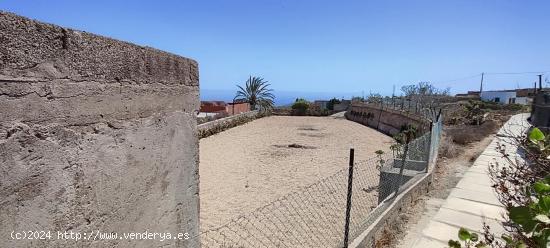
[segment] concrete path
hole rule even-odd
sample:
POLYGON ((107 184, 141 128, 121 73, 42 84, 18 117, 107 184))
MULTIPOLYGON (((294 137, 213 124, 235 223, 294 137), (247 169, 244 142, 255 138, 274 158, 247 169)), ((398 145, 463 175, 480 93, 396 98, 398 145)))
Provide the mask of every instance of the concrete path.
POLYGON ((346 111, 343 111, 336 113, 330 116, 332 117, 341 118, 345 118, 345 115, 346 111))
MULTIPOLYGON (((449 239, 457 239, 457 234, 460 227, 464 227, 470 230, 480 232, 484 221, 490 225, 492 231, 499 236, 504 231, 500 223, 503 220, 502 215, 505 211, 497 199, 495 194, 491 186, 491 181, 487 173, 489 163, 501 162, 505 162, 497 150, 498 143, 502 144, 506 144, 510 141, 509 136, 519 134, 526 131, 528 124, 525 119, 529 116, 525 114, 520 114, 512 117, 499 131, 497 136, 478 158, 455 187, 437 212, 421 230, 410 230, 410 232, 419 232, 416 239, 403 247, 416 247, 420 248, 439 247, 437 248, 446 247, 449 239)), ((506 149, 508 153, 517 155, 517 147, 510 145, 506 145, 506 149)))

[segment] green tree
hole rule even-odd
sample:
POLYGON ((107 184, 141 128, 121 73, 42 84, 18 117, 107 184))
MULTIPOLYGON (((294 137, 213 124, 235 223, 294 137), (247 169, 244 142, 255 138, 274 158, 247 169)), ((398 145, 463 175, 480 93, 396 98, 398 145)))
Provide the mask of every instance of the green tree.
POLYGON ((352 97, 352 100, 350 101, 355 102, 363 102, 365 101, 364 97, 352 97))
POLYGON ((269 88, 270 84, 261 77, 254 77, 250 76, 248 80, 245 83, 245 88, 237 84, 238 90, 235 98, 249 102, 252 110, 268 110, 273 108, 274 104, 274 97, 273 90, 269 88))
POLYGON ((304 115, 306 114, 308 109, 309 109, 309 105, 310 103, 306 100, 302 98, 298 98, 295 102, 291 107, 294 115, 304 115))
POLYGON ((377 93, 370 93, 367 99, 369 101, 367 102, 374 103, 378 103, 382 102, 383 97, 382 96, 381 94, 377 93))
POLYGON ((332 98, 332 99, 328 101, 327 105, 327 109, 330 110, 334 110, 334 105, 337 104, 341 103, 341 101, 335 98, 332 98))

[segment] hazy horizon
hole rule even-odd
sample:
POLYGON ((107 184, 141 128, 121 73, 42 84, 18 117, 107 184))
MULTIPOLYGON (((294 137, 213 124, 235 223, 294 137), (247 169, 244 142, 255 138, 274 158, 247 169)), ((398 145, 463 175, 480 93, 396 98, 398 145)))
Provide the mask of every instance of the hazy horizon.
MULTIPOLYGON (((296 98, 303 98, 309 101, 320 100, 328 100, 334 98, 342 99, 340 98, 349 99, 355 96, 362 96, 362 92, 320 92, 288 91, 284 91, 274 90, 275 97, 274 101, 276 106, 282 106, 290 104, 294 102, 296 98)), ((236 90, 224 89, 206 89, 200 88, 200 97, 201 101, 210 101, 219 100, 229 102, 231 102, 235 96, 236 90)))

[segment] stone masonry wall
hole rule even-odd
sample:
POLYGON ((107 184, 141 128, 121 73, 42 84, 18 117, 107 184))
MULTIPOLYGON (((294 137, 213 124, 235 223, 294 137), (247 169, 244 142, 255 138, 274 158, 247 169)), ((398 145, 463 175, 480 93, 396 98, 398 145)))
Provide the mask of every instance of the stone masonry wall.
POLYGON ((196 61, 147 47, 143 47, 87 33, 38 22, 6 12, 0 12, 0 247, 195 247, 194 241, 179 239, 161 241, 145 240, 60 240, 57 231, 120 233, 124 232, 182 232, 194 237, 198 232, 198 144, 195 111, 199 109, 198 88, 198 66, 196 61), (51 231, 51 240, 15 240, 11 238, 12 231, 51 231))

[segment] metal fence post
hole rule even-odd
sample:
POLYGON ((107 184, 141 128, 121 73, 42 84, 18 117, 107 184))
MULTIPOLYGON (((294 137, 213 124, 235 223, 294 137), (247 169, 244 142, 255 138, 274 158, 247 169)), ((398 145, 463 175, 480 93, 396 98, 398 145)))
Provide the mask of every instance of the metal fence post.
POLYGON ((400 186, 401 186, 402 178, 403 173, 406 162, 407 155, 409 146, 409 144, 408 137, 405 143, 404 151, 403 155, 402 164, 400 168, 399 175, 395 191, 395 196, 397 196, 400 186))
POLYGON ((350 217, 351 207, 352 193, 353 177, 354 155, 354 149, 352 148, 351 147, 350 152, 349 168, 348 179, 348 188, 347 195, 346 216, 345 224, 344 237, 344 248, 348 248, 349 231, 350 217))
POLYGON ((430 127, 429 132, 430 130, 430 136, 429 147, 427 151, 428 152, 428 156, 426 168, 425 172, 428 173, 429 169, 432 159, 433 153, 432 155, 433 143, 432 145, 434 135, 433 128, 433 121, 430 121, 430 127))

